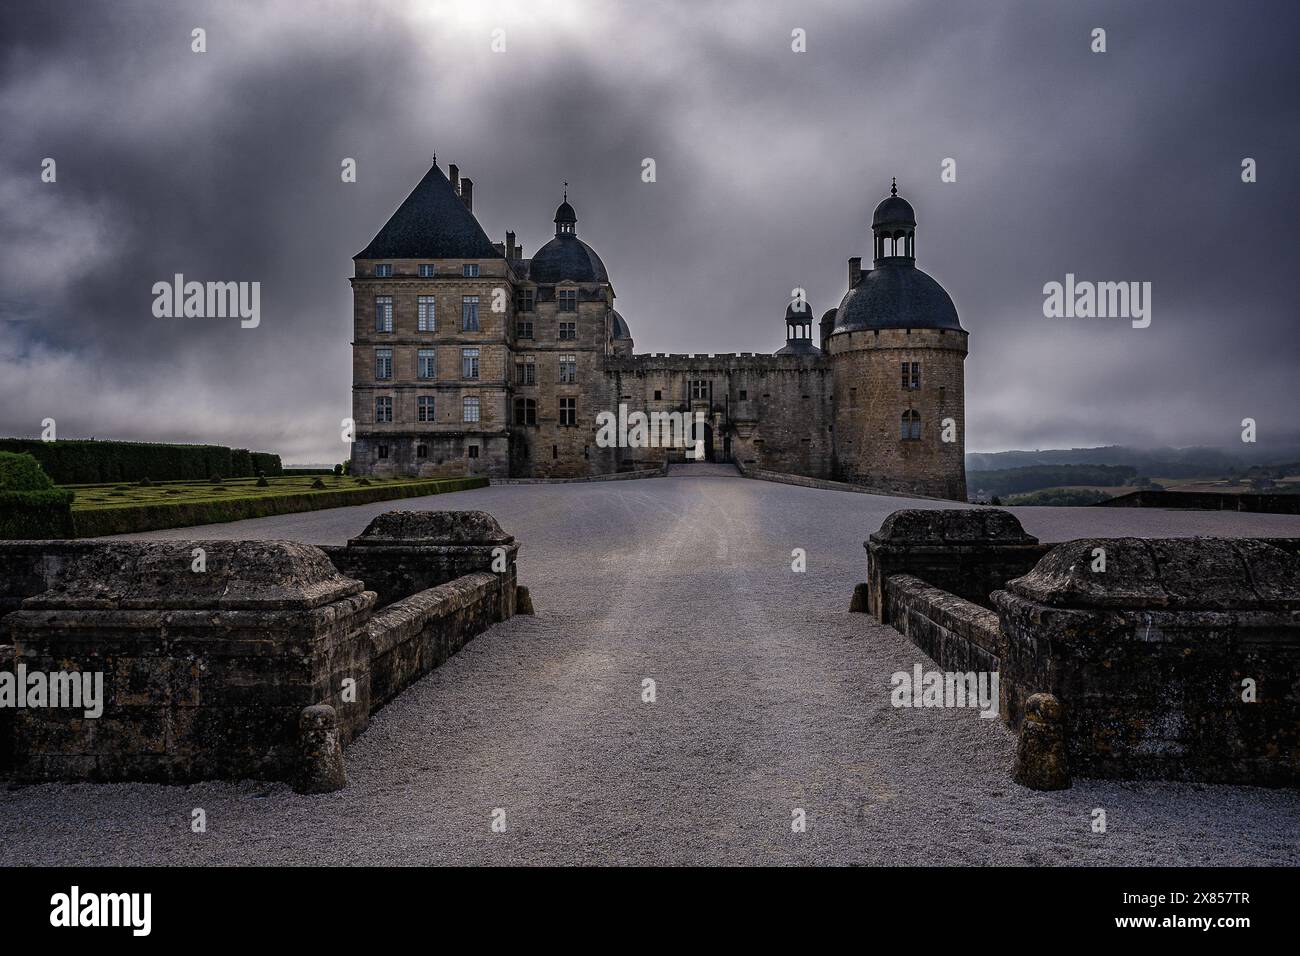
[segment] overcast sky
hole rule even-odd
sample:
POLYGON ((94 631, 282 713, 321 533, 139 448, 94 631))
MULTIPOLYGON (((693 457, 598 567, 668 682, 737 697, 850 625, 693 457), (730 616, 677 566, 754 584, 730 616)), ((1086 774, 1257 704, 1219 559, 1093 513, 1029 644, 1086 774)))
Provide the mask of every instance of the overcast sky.
POLYGON ((870 215, 894 177, 918 213, 917 263, 949 290, 971 339, 966 371, 967 451, 1111 444, 1231 445, 1245 416, 1258 420, 1260 444, 1297 436, 1300 89, 1297 2, 1070 2, 665 2, 246 3, 219 2, 4 3, 0 33, 0 434, 36 436, 43 418, 56 418, 59 436, 207 441, 281 452, 287 462, 342 460, 338 420, 350 413, 350 263, 436 158, 475 180, 475 212, 494 241, 513 228, 529 255, 550 237, 564 179, 579 217, 578 234, 602 255, 640 352, 772 351, 781 346, 790 289, 804 287, 818 316, 844 296, 848 256, 870 257, 870 215), (172 277, 261 282, 261 326, 243 330, 236 319, 155 319, 151 286, 172 277), (1152 323, 1043 317, 1043 285, 1069 273, 1086 280, 1152 282, 1152 323), (342 158, 357 159, 359 182, 340 181, 342 158), (1258 183, 1241 182, 1242 158, 1258 161, 1258 183), (43 158, 57 160, 57 183, 41 183, 43 158), (206 29, 207 53, 191 52, 192 28, 206 29), (657 183, 641 182, 643 158, 656 159, 657 183), (942 160, 956 159, 957 182, 940 182, 942 160), (1095 27, 1106 29, 1106 53, 1090 52, 1095 27), (807 53, 791 51, 793 29, 806 30, 807 53), (495 29, 504 30, 505 53, 491 50, 495 29))

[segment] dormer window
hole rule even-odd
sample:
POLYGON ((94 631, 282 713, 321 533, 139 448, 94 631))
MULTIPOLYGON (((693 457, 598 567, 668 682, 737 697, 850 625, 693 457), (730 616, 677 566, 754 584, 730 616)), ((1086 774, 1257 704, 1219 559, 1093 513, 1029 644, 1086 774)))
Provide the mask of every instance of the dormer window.
POLYGON ((393 274, 393 266, 390 264, 377 264, 375 267, 375 277, 391 277, 393 274))
POLYGON ((422 278, 431 278, 435 276, 435 267, 433 264, 423 263, 418 265, 418 275, 422 278))
POLYGON ((480 268, 478 264, 474 263, 467 263, 463 265, 463 277, 479 277, 480 273, 480 268))

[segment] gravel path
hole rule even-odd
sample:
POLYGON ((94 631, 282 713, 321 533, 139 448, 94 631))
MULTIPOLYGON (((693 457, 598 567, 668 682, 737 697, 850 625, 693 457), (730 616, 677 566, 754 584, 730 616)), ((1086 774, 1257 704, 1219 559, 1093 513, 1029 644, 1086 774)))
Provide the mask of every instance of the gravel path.
MULTIPOLYGON (((514 486, 146 535, 150 537, 291 538, 319 543, 341 542, 389 508, 482 508, 521 540, 520 579, 531 587, 538 614, 497 626, 380 712, 346 754, 350 786, 338 794, 304 798, 277 784, 37 786, 0 790, 0 863, 428 864, 453 863, 1300 864, 1300 793, 1249 788, 1079 780, 1068 792, 1034 793, 1009 782, 1013 740, 1000 722, 967 711, 895 710, 889 704, 889 674, 932 663, 898 634, 845 611, 854 583, 864 578, 863 539, 895 508, 943 505, 722 477, 690 476, 607 483, 514 486), (807 549, 808 573, 790 571, 793 548, 807 549), (190 832, 191 810, 206 810, 207 833, 190 832), (1094 807, 1107 811, 1106 833, 1090 830, 1094 807), (806 810, 807 831, 791 833, 794 809, 806 810), (645 678, 656 681, 656 702, 641 702, 645 678), (505 810, 506 832, 491 829, 493 808, 505 810)), ((1183 534, 1300 535, 1300 517, 1129 509, 1016 509, 1028 531, 1050 541, 1092 534, 1183 534)))

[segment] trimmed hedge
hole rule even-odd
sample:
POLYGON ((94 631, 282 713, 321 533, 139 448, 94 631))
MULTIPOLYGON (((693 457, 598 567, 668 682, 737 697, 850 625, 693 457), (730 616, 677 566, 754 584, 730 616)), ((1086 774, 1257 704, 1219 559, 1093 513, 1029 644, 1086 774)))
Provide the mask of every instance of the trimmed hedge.
POLYGON ((209 524, 363 504, 392 499, 416 497, 486 487, 491 482, 485 477, 432 479, 397 485, 376 485, 344 489, 198 502, 169 502, 138 506, 103 508, 74 512, 75 537, 92 537, 209 524))
POLYGON ((277 477, 283 474, 280 456, 276 454, 259 452, 252 452, 251 457, 253 470, 249 476, 255 475, 259 468, 266 477, 277 477))
POLYGON ((225 446, 148 443, 86 440, 63 440, 48 442, 35 439, 2 438, 0 442, 0 451, 30 454, 36 459, 49 477, 59 485, 123 482, 135 482, 147 477, 153 481, 205 480, 218 475, 224 478, 254 476, 256 468, 261 467, 268 476, 280 475, 280 459, 278 455, 231 449, 225 446))
POLYGON ((71 515, 72 491, 56 488, 32 455, 0 451, 0 540, 61 538, 72 536, 74 527, 71 515))

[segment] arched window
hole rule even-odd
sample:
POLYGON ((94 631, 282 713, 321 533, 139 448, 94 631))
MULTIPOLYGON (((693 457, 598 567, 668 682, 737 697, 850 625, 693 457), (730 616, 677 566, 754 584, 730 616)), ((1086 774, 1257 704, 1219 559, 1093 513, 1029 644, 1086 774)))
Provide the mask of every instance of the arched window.
POLYGON ((909 409, 902 413, 900 425, 900 440, 919 440, 921 436, 921 422, 919 412, 909 409))

